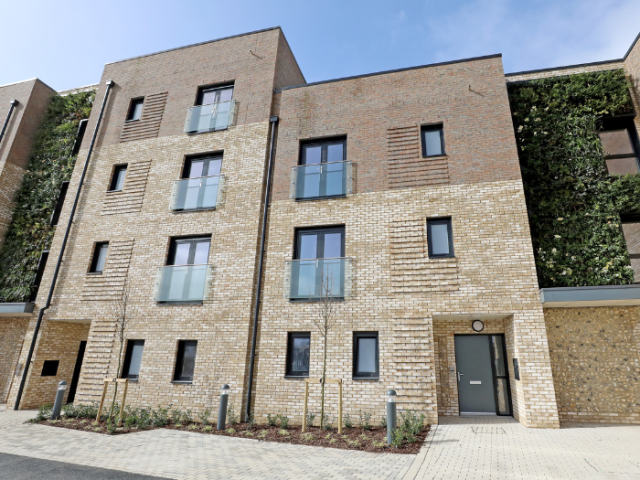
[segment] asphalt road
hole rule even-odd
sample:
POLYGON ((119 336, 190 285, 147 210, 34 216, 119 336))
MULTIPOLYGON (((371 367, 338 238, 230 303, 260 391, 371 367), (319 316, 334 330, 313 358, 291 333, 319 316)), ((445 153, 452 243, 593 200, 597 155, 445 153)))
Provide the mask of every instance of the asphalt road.
POLYGON ((0 453, 0 479, 5 480, 99 480, 157 480, 162 477, 140 475, 114 470, 82 466, 63 462, 44 460, 23 456, 0 453))

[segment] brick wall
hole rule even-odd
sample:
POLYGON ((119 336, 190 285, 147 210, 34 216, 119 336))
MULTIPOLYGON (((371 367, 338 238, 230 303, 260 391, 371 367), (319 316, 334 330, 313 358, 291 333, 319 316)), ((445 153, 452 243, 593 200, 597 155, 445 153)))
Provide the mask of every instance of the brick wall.
POLYGON ((0 404, 5 403, 12 383, 16 377, 19 381, 20 377, 15 375, 18 360, 25 337, 28 322, 28 318, 0 318, 0 404))
POLYGON ((529 72, 520 72, 506 75, 506 81, 510 82, 525 81, 538 79, 549 78, 560 76, 565 76, 584 73, 619 69, 624 67, 624 63, 621 61, 614 61, 612 62, 600 62, 592 64, 587 64, 574 66, 553 68, 549 69, 536 70, 529 72))
POLYGON ((586 308, 548 309, 544 311, 559 414, 562 422, 617 423, 627 423, 640 424, 640 336, 639 307, 603 307, 599 308, 586 308))

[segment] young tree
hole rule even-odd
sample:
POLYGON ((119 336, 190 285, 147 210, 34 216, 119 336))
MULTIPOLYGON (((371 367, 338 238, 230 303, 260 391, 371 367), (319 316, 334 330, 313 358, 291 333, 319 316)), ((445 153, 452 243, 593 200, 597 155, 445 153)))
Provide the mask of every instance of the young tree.
MULTIPOLYGON (((114 298, 112 305, 113 312, 115 319, 115 340, 117 344, 118 352, 117 358, 118 362, 116 374, 116 378, 121 374, 123 358, 123 351, 126 339, 126 333, 132 322, 127 310, 130 297, 130 284, 129 277, 127 276, 122 290, 119 295, 114 298)), ((113 416, 116 401, 118 388, 118 384, 116 381, 109 416, 110 420, 113 416)), ((119 408, 123 411, 124 405, 119 408)))
POLYGON ((315 313, 312 317, 312 321, 322 337, 323 341, 323 361, 321 391, 321 403, 320 428, 324 428, 324 421, 325 417, 324 412, 325 390, 326 378, 327 356, 328 334, 335 326, 337 322, 337 315, 335 297, 333 289, 334 280, 332 275, 323 274, 321 279, 320 296, 315 298, 310 294, 310 300, 314 301, 316 308, 315 313))

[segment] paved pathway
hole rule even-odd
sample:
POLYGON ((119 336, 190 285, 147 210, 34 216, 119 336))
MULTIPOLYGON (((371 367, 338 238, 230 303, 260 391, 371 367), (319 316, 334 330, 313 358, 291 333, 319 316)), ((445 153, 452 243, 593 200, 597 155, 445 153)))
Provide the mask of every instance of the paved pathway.
POLYGON ((640 426, 614 426, 584 425, 554 430, 527 429, 511 418, 441 418, 441 425, 434 427, 419 455, 374 454, 333 449, 272 443, 170 430, 157 430, 113 436, 22 423, 36 412, 15 412, 0 410, 0 452, 33 457, 45 460, 60 460, 84 466, 114 469, 127 472, 176 479, 354 479, 419 480, 470 479, 478 480, 549 479, 580 480, 585 479, 640 480, 640 426))

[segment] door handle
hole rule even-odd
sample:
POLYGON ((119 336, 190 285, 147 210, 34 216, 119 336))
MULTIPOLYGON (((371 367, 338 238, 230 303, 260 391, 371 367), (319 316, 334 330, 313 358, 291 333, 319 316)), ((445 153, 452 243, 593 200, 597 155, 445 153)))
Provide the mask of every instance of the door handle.
POLYGON ((460 377, 465 375, 459 372, 457 372, 457 378, 459 383, 461 379, 460 377))

